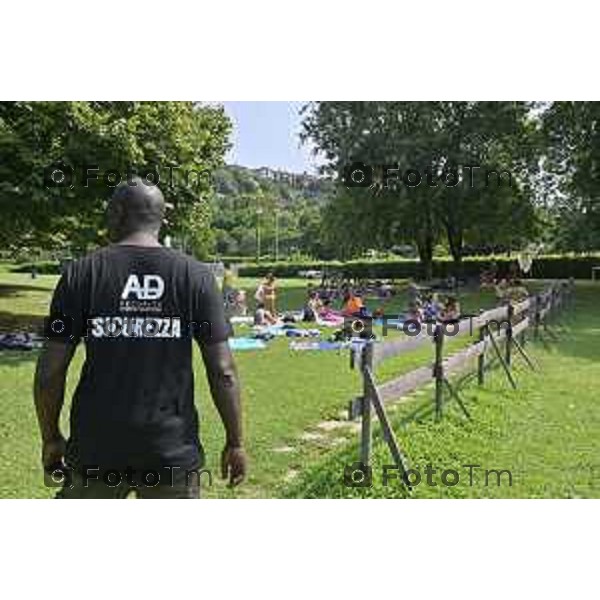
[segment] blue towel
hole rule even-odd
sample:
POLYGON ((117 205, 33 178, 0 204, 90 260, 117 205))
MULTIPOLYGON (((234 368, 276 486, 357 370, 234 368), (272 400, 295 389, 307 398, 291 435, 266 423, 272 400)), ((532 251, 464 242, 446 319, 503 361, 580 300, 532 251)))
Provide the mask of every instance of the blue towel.
POLYGON ((232 350, 255 350, 262 349, 266 348, 266 343, 262 340, 246 337, 240 337, 238 338, 230 338, 228 341, 229 345, 232 350))
POLYGON ((290 350, 302 351, 306 350, 311 351, 319 351, 338 350, 349 347, 349 343, 344 342, 312 341, 292 341, 289 346, 290 350))

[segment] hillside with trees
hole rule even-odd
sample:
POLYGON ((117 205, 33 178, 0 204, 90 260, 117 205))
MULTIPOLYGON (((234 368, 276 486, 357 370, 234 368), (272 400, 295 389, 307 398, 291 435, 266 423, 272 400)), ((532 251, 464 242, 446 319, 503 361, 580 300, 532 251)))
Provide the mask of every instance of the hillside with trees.
POLYGON ((214 172, 214 191, 210 203, 212 218, 211 232, 214 237, 214 251, 217 256, 234 256, 255 258, 259 252, 261 256, 273 259, 282 259, 302 256, 327 257, 327 249, 323 242, 324 238, 322 216, 324 207, 330 202, 335 187, 331 181, 321 177, 277 171, 266 168, 252 169, 239 166, 225 166, 214 172))

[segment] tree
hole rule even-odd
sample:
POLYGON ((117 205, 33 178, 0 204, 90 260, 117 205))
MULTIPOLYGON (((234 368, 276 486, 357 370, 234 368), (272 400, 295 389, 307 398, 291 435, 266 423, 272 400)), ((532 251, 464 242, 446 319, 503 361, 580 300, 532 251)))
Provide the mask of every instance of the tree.
POLYGON ((183 102, 0 102, 0 207, 4 218, 0 226, 0 243, 18 245, 25 238, 42 247, 69 242, 74 245, 85 247, 102 241, 105 235, 103 220, 104 204, 119 179, 124 180, 136 173, 146 177, 149 182, 156 177, 167 199, 172 205, 166 232, 177 235, 186 225, 189 208, 211 192, 210 173, 221 164, 227 147, 230 124, 222 109, 183 102), (48 187, 48 166, 61 163, 73 169, 73 187, 48 187))
POLYGON ((547 152, 546 170, 554 175, 554 184, 555 192, 549 203, 549 210, 555 224, 555 246, 561 250, 589 251, 600 248, 600 106, 598 102, 561 102, 552 102, 542 114, 547 152))
POLYGON ((323 213, 331 187, 330 182, 321 178, 308 177, 305 185, 300 181, 292 181, 292 176, 297 178, 302 176, 280 173, 281 178, 270 179, 257 170, 236 166, 228 166, 219 169, 215 174, 215 193, 211 199, 213 218, 212 224, 217 240, 216 250, 222 255, 255 255, 257 251, 257 225, 260 220, 261 254, 276 255, 276 246, 280 257, 289 256, 293 248, 302 254, 322 258, 328 253, 323 240, 321 228, 323 213))
MULTIPOLYGON (((367 165, 385 165, 396 163, 423 170, 431 165, 435 158, 431 153, 434 129, 432 103, 404 102, 317 102, 306 106, 303 139, 310 138, 327 161, 323 171, 336 175, 341 182, 345 166, 358 161, 367 165)), ((363 188, 345 189, 341 184, 334 202, 327 214, 332 237, 337 243, 343 256, 349 251, 358 252, 368 248, 389 246, 408 239, 417 245, 425 276, 430 276, 433 252, 439 233, 430 196, 418 187, 400 187, 393 190, 383 188, 379 195, 374 196, 371 190, 363 188)))
POLYGON ((528 108, 524 103, 456 102, 316 102, 306 106, 303 138, 312 140, 327 161, 324 170, 338 176, 338 194, 326 217, 340 248, 358 251, 373 247, 386 248, 408 240, 416 245, 425 277, 430 278, 434 247, 444 235, 459 271, 465 243, 477 237, 483 227, 498 239, 509 230, 530 229, 533 212, 531 196, 527 192, 526 179, 535 157, 533 144, 528 144, 532 130, 528 117, 528 108), (374 176, 380 181, 375 194, 372 189, 361 188, 347 189, 342 182, 345 167, 355 162, 378 166, 398 164, 393 183, 382 170, 374 176), (465 183, 465 168, 469 165, 512 171, 514 186, 508 191, 489 185, 484 178, 474 185, 465 183), (528 219, 517 225, 498 219, 499 214, 506 216, 516 205, 522 207, 521 213, 528 219))

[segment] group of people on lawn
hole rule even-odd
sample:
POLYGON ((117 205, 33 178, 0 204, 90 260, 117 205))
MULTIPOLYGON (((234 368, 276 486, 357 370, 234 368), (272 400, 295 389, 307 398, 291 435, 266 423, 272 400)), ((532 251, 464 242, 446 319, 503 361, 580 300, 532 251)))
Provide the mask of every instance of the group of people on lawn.
MULTIPOLYGON (((383 299, 379 307, 371 311, 367 308, 361 292, 354 289, 345 283, 335 296, 341 298, 341 306, 338 310, 333 307, 330 293, 314 287, 312 283, 308 284, 306 297, 301 312, 293 316, 279 314, 277 308, 277 282, 273 273, 268 273, 260 282, 254 294, 255 304, 253 323, 257 326, 267 326, 280 324, 284 320, 304 321, 319 325, 340 326, 347 317, 376 318, 384 316, 384 306, 387 299, 383 299)), ((411 280, 408 287, 408 305, 406 311, 397 317, 402 321, 412 320, 420 323, 426 321, 452 321, 460 318, 460 307, 457 297, 453 294, 443 296, 426 288, 420 288, 411 280)), ((230 314, 247 315, 245 291, 234 289, 232 273, 226 269, 223 281, 223 295, 230 314)))
MULTIPOLYGON (((268 273, 260 282, 254 294, 255 306, 253 322, 257 326, 270 326, 289 320, 309 322, 319 325, 340 326, 347 317, 374 318, 383 317, 385 304, 392 295, 390 291, 384 295, 378 294, 379 307, 371 311, 367 308, 362 291, 353 287, 350 282, 342 282, 332 295, 332 290, 314 286, 310 281, 307 286, 307 293, 301 313, 280 315, 277 309, 277 281, 273 273, 268 273), (341 299, 340 309, 334 309, 332 297, 337 301, 341 299)), ((408 289, 408 301, 406 311, 398 316, 400 321, 433 322, 431 321, 450 322, 458 320, 461 314, 460 302, 452 290, 457 286, 449 287, 447 283, 443 286, 444 294, 437 288, 419 287, 413 280, 409 280, 408 289)), ((523 300, 530 294, 512 270, 507 276, 499 277, 493 267, 481 274, 481 288, 493 287, 499 303, 523 300)), ((234 288, 234 277, 230 270, 226 269, 223 280, 223 294, 228 314, 247 315, 246 292, 234 288)))

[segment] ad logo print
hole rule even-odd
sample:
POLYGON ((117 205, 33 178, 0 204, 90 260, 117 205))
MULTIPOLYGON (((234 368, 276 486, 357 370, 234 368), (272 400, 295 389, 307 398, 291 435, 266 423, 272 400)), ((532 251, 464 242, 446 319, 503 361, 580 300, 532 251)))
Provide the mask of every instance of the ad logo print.
POLYGON ((130 274, 121 295, 121 300, 128 300, 131 294, 135 296, 137 300, 157 300, 161 298, 164 292, 164 280, 158 275, 143 275, 141 283, 138 275, 130 274))

